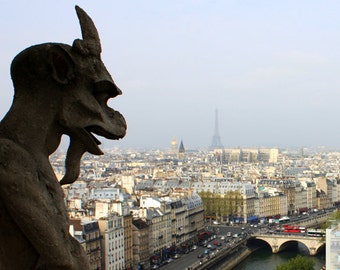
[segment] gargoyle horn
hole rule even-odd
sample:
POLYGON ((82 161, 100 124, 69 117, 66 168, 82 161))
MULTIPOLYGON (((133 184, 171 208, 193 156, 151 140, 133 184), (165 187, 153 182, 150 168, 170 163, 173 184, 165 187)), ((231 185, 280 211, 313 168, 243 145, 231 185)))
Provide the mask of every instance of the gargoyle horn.
POLYGON ((76 11, 79 21, 81 29, 82 35, 83 40, 76 39, 73 44, 73 48, 80 53, 84 55, 92 55, 99 56, 101 52, 101 47, 99 35, 97 30, 92 20, 85 11, 78 6, 75 6, 76 11))

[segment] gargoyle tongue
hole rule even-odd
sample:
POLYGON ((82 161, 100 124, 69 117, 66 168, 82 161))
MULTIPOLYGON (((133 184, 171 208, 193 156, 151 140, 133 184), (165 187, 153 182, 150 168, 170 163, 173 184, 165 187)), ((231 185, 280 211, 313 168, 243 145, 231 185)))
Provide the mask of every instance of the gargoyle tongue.
POLYGON ((76 180, 79 176, 80 170, 80 163, 82 156, 86 151, 86 147, 80 142, 71 138, 70 144, 68 149, 67 152, 65 163, 65 168, 66 172, 63 178, 61 179, 60 184, 63 185, 67 184, 71 184, 76 181, 76 180))

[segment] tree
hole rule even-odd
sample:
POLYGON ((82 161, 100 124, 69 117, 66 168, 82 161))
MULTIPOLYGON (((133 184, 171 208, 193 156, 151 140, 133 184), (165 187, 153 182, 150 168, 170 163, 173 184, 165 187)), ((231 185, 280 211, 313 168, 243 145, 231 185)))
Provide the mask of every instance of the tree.
POLYGON ((229 191, 225 194, 213 193, 209 191, 203 191, 199 192, 200 197, 201 196, 206 217, 211 218, 211 217, 218 218, 231 215, 242 216, 243 212, 243 198, 242 194, 238 191, 229 191))
POLYGON ((327 221, 323 224, 322 228, 325 229, 326 229, 331 226, 334 221, 339 222, 340 220, 340 210, 338 210, 336 211, 330 215, 327 221))
MULTIPOLYGON (((322 225, 322 229, 325 230, 330 227, 330 226, 336 222, 338 224, 340 221, 340 210, 336 210, 335 212, 331 214, 326 222, 322 225)), ((323 242, 327 241, 326 240, 326 236, 324 235, 321 240, 323 242)))
POLYGON ((205 212, 205 216, 210 218, 213 216, 215 216, 215 211, 213 201, 214 203, 214 195, 212 192, 208 191, 203 191, 198 194, 201 196, 203 203, 203 207, 205 212))
POLYGON ((276 270, 298 270, 296 269, 303 270, 314 270, 314 267, 315 263, 310 258, 306 257, 302 257, 301 255, 297 255, 296 257, 291 259, 287 262, 276 267, 276 270))

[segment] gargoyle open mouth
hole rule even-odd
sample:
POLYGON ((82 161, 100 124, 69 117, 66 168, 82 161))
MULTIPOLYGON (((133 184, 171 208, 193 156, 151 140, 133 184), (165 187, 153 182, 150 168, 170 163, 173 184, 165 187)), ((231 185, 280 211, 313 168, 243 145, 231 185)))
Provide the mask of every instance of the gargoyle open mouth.
POLYGON ((97 135, 99 135, 98 132, 94 131, 93 128, 89 127, 85 128, 85 129, 89 134, 98 146, 99 145, 102 143, 93 135, 93 133, 97 135))
POLYGON ((101 145, 101 141, 99 141, 95 135, 98 135, 106 138, 112 140, 116 140, 121 138, 124 136, 119 136, 115 134, 109 132, 99 126, 89 126, 85 128, 84 128, 87 134, 88 133, 93 143, 92 145, 88 145, 88 144, 85 146, 90 153, 97 155, 102 155, 103 153, 98 146, 101 145))
MULTIPOLYGON (((99 126, 90 126, 85 128, 92 136, 94 136, 93 133, 100 136, 104 137, 108 139, 115 140, 122 138, 122 136, 119 136, 115 134, 113 134, 105 130, 99 126)), ((98 141, 98 139, 94 138, 99 142, 100 145, 100 141, 98 141)))

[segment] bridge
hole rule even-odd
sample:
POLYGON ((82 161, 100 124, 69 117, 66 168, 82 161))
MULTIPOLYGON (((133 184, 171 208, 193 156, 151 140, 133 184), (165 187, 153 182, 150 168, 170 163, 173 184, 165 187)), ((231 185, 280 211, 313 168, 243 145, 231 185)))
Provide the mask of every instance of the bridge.
POLYGON ((321 237, 317 237, 305 236, 297 234, 290 234, 292 235, 286 234, 282 235, 276 234, 268 235, 270 234, 256 234, 251 238, 261 240, 269 244, 271 248, 273 253, 276 253, 284 249, 290 243, 296 242, 301 243, 306 246, 309 251, 309 254, 312 256, 316 255, 320 249, 320 248, 324 246, 325 244, 321 237))
POLYGON ((326 244, 323 242, 321 237, 314 237, 301 235, 277 234, 264 234, 259 233, 254 235, 249 236, 240 241, 233 246, 229 247, 222 247, 218 253, 213 257, 208 260, 205 256, 201 265, 198 261, 188 267, 194 270, 225 269, 232 270, 239 263, 256 249, 248 246, 248 242, 252 240, 258 241, 257 240, 266 242, 271 248, 273 253, 276 253, 288 247, 290 243, 302 243, 308 249, 311 256, 316 255, 320 249, 326 244), (223 265, 216 268, 218 263, 219 264, 223 265))

